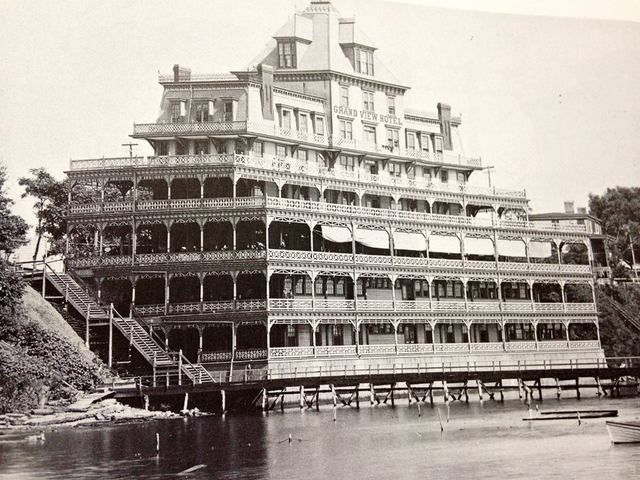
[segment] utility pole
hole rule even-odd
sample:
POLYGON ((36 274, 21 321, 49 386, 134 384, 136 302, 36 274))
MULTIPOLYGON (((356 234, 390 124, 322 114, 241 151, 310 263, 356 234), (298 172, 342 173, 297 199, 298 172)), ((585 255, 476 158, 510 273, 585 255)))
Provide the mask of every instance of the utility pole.
POLYGON ((631 264, 632 272, 633 272, 636 279, 637 281, 638 277, 638 270, 636 267, 636 261, 634 249, 634 245, 632 239, 630 230, 627 225, 627 231, 629 239, 629 245, 631 250, 632 266, 631 264))
POLYGON ((482 168, 482 170, 486 170, 486 172, 488 175, 488 180, 489 188, 492 188, 491 173, 491 171, 495 169, 495 167, 491 165, 492 166, 487 166, 482 168))
POLYGON ((121 145, 129 148, 129 156, 131 160, 133 157, 133 147, 139 145, 136 143, 126 143, 121 145))

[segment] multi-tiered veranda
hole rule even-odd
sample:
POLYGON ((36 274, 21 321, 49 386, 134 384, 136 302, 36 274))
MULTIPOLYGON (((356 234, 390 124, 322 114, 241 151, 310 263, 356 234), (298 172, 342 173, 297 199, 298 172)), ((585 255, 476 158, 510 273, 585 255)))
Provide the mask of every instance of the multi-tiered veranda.
POLYGON ((523 191, 469 186, 469 177, 483 168, 480 160, 464 154, 459 133, 460 121, 443 102, 433 114, 405 105, 407 89, 380 63, 374 44, 360 33, 353 19, 341 18, 330 3, 313 1, 305 11, 291 16, 247 70, 219 75, 197 75, 177 65, 171 75, 160 75, 163 111, 155 123, 135 124, 132 136, 153 146, 154 156, 73 160, 68 175, 74 186, 70 195, 67 267, 104 302, 113 302, 122 316, 133 316, 163 336, 172 351, 181 348, 189 359, 217 368, 228 368, 229 362, 251 362, 252 367, 342 364, 367 365, 370 361, 409 364, 455 358, 462 362, 485 361, 565 360, 601 356, 593 289, 593 247, 584 226, 535 225, 527 220, 528 201, 523 191))

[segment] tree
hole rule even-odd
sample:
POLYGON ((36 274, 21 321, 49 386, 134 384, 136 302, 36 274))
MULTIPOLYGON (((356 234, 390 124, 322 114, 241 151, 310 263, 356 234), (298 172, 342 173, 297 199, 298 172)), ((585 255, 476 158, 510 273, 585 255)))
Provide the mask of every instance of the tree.
POLYGON ((18 182, 25 190, 21 197, 24 198, 30 196, 35 198, 34 208, 38 223, 35 230, 37 235, 37 239, 33 259, 37 259, 40 245, 43 234, 48 233, 55 240, 62 238, 66 232, 66 224, 64 216, 67 200, 67 190, 65 182, 57 180, 43 168, 42 167, 30 170, 31 177, 21 177, 18 182))
POLYGON ((612 266, 614 270, 621 260, 631 265, 632 260, 631 247, 636 254, 636 261, 640 260, 638 256, 640 244, 640 187, 617 187, 607 189, 603 195, 590 194, 589 199, 590 214, 602 220, 604 232, 611 237, 612 241, 608 242, 613 261, 612 266))
POLYGON ((6 181, 6 166, 0 163, 0 252, 2 252, 7 256, 13 252, 17 248, 25 242, 28 226, 24 220, 20 217, 11 213, 11 207, 14 202, 6 194, 4 188, 6 181))

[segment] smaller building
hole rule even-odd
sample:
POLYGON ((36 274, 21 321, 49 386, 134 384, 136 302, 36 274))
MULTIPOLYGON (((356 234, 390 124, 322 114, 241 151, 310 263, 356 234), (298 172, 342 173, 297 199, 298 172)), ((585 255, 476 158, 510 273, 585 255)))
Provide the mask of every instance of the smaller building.
POLYGON ((577 260, 580 256, 591 256, 588 260, 592 266, 595 279, 598 280, 611 278, 611 269, 609 263, 609 254, 607 246, 607 235, 603 232, 601 220, 587 213, 587 209, 583 207, 576 208, 573 201, 564 201, 564 212, 557 212, 530 214, 529 218, 532 223, 544 228, 556 228, 564 230, 577 226, 581 229, 586 229, 592 249, 580 249, 573 245, 565 245, 563 253, 569 253, 574 254, 568 256, 570 262, 573 257, 577 260), (574 250, 569 252, 569 248, 574 250))

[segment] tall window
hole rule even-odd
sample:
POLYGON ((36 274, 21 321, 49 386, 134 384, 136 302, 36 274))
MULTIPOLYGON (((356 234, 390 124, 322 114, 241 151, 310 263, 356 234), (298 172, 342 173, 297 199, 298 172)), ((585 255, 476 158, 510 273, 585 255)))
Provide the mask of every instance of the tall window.
POLYGON ((198 154, 208 154, 209 152, 209 141, 207 140, 196 140, 195 143, 195 153, 198 154))
POLYGON ((225 122, 233 121, 233 102, 229 101, 224 103, 224 114, 223 118, 225 122))
POLYGON ((348 140, 352 140, 353 136, 353 132, 352 131, 353 125, 351 121, 344 120, 340 120, 339 124, 340 130, 340 138, 343 139, 348 140))
POLYGON ((282 110, 281 119, 281 127, 285 129, 291 129, 291 112, 288 110, 282 110))
POLYGON ((278 41, 279 67, 281 68, 296 68, 296 49, 294 41, 278 41))
POLYGON ((362 73, 366 75, 374 75, 373 51, 369 49, 357 48, 355 50, 355 68, 357 72, 362 73))
POLYGON ((355 157, 351 155, 340 155, 339 157, 339 161, 341 166, 344 170, 348 170, 353 171, 355 168, 355 157))
POLYGON ((347 86, 340 86, 340 105, 344 107, 348 107, 349 105, 349 87, 347 86))
POLYGON ((386 132, 387 134, 387 145, 389 149, 399 148, 399 132, 397 129, 387 128, 386 132))
POLYGON ((209 101, 205 102, 200 102, 195 104, 195 122, 207 122, 209 119, 209 101))
POLYGON ((341 325, 336 325, 334 326, 333 327, 332 344, 335 345, 343 345, 343 326, 341 325))
POLYGON ((325 129, 324 118, 322 117, 316 117, 315 126, 316 124, 316 134, 322 136, 326 135, 325 134, 325 129))
POLYGON ((364 125, 363 130, 363 140, 365 144, 376 145, 376 130, 375 126, 369 125, 364 125))
POLYGON ((286 146, 282 145, 276 145, 276 156, 281 157, 283 158, 287 156, 287 151, 286 146))
POLYGON ((416 145, 416 137, 415 133, 411 132, 407 132, 407 149, 413 151, 415 151, 416 145))
POLYGON ((298 149, 296 153, 298 160, 299 160, 306 163, 308 160, 308 151, 304 149, 298 149))
POLYGON ((256 141, 253 143, 252 150, 253 154, 256 156, 262 157, 263 156, 263 152, 264 144, 260 141, 256 141))
POLYGON ((367 91, 363 91, 363 110, 373 112, 374 110, 374 92, 367 91))
POLYGON ((448 183, 449 179, 449 172, 446 170, 442 170, 440 173, 440 177, 441 183, 448 183))
POLYGON ((389 170, 389 174, 392 176, 400 177, 401 175, 401 164, 399 163, 393 162, 389 162, 388 166, 389 170))
POLYGON ((464 185, 466 182, 466 175, 462 172, 457 172, 457 182, 462 185, 464 185))
POLYGON ((422 134, 421 137, 421 148, 422 152, 427 153, 429 152, 430 148, 430 139, 428 135, 422 134))
POLYGON ((395 96, 387 96, 387 100, 388 112, 391 116, 396 114, 396 100, 395 96))
POLYGON ((436 152, 442 152, 443 150, 443 141, 442 137, 436 136, 435 139, 435 148, 436 152))
POLYGON ((308 132, 308 115, 306 114, 300 113, 299 116, 298 120, 299 126, 299 132, 302 134, 307 134, 308 132))
POLYGON ((176 122, 180 121, 183 115, 182 110, 183 112, 183 106, 182 102, 172 102, 170 105, 170 110, 171 120, 172 122, 176 122))
POLYGON ((158 141, 160 142, 156 142, 156 155, 162 156, 167 155, 168 155, 169 151, 169 142, 165 141, 158 141))

